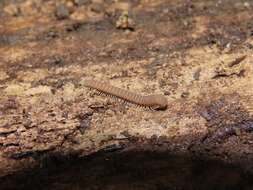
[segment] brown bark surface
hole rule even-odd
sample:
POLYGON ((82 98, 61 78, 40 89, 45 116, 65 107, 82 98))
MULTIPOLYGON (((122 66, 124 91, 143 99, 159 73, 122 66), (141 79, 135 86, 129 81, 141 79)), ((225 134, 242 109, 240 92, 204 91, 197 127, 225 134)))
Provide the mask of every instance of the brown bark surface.
POLYGON ((25 0, 23 1, 1 1, 0 7, 0 175, 2 176, 38 165, 43 157, 54 154, 83 156, 103 150, 121 150, 138 149, 165 150, 174 153, 186 153, 239 163, 251 170, 253 161, 253 100, 253 27, 252 16, 253 7, 252 0, 246 3, 239 0, 220 1, 216 0, 197 1, 169 0, 131 1, 132 3, 108 1, 59 1, 25 0), (108 82, 115 86, 130 90, 144 95, 155 93, 165 94, 168 99, 168 109, 164 111, 152 111, 131 105, 122 105, 115 100, 102 96, 84 87, 84 81, 90 78, 108 82))

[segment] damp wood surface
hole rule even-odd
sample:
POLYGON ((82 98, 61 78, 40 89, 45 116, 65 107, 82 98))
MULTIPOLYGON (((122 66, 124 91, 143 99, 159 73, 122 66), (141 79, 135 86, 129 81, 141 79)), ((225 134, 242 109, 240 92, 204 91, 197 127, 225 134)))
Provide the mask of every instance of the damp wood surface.
POLYGON ((174 0, 126 1, 54 1, 30 0, 12 1, 2 0, 0 6, 0 172, 2 176, 38 166, 44 158, 56 154, 64 156, 75 155, 82 157, 101 151, 126 151, 130 149, 167 151, 180 154, 190 154, 240 164, 249 171, 253 171, 253 26, 252 20, 253 2, 236 0, 198 0, 192 1, 174 0), (100 80, 122 89, 144 95, 153 94, 162 94, 167 100, 167 109, 162 111, 153 111, 131 105, 124 105, 109 97, 105 97, 85 87, 85 81, 91 79, 100 80))

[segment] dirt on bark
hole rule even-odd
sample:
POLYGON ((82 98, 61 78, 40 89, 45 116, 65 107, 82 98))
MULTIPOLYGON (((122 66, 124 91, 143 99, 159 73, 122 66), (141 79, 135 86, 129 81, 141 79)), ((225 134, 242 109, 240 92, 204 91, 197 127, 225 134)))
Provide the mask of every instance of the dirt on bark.
POLYGON ((83 157, 99 151, 122 151, 135 150, 164 151, 176 154, 187 154, 238 164, 249 171, 253 170, 253 132, 253 24, 252 20, 253 2, 237 0, 196 0, 192 1, 176 0, 123 1, 97 0, 52 0, 48 1, 36 0, 2 0, 0 5, 0 172, 1 177, 26 169, 37 167, 42 163, 44 158, 56 154, 66 157, 73 154, 78 157, 83 157), (123 105, 113 99, 99 95, 93 91, 84 87, 85 79, 94 79, 108 82, 115 86, 145 95, 154 93, 163 94, 168 98, 168 109, 164 111, 153 111, 131 105, 123 105))

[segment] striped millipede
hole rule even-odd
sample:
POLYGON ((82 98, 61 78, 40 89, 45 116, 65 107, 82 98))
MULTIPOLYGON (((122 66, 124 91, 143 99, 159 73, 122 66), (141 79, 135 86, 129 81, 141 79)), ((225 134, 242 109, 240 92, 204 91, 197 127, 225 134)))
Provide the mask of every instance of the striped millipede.
POLYGON ((116 87, 113 86, 108 83, 98 81, 94 80, 85 80, 84 85, 85 86, 90 88, 95 89, 102 93, 103 93, 112 97, 115 97, 127 102, 135 104, 141 106, 145 107, 149 107, 150 109, 159 110, 165 110, 167 107, 167 100, 165 96, 158 94, 150 95, 146 95, 146 96, 135 93, 116 87))

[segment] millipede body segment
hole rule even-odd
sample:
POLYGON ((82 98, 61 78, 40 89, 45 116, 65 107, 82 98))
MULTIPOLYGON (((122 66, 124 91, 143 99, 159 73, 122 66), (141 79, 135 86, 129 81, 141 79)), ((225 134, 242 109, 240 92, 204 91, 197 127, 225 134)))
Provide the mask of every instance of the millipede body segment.
POLYGON ((146 107, 148 107, 155 110, 165 110, 167 107, 167 100, 165 96, 158 94, 152 95, 148 95, 146 96, 135 93, 116 87, 113 86, 108 83, 98 81, 94 80, 85 80, 84 85, 84 86, 98 90, 98 91, 107 95, 115 97, 131 103, 146 107))

